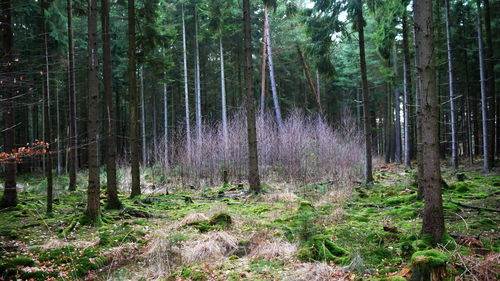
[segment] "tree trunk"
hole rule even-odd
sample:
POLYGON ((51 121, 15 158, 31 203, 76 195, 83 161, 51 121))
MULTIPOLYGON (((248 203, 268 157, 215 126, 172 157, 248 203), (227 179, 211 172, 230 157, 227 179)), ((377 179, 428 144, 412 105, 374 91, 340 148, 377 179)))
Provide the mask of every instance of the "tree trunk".
POLYGON ((88 191, 87 214, 93 223, 98 223, 100 210, 100 172, 97 151, 97 145, 99 129, 99 99, 98 64, 97 19, 98 9, 97 0, 89 0, 88 11, 88 57, 89 61, 88 84, 88 126, 87 130, 88 134, 88 164, 89 168, 88 191))
POLYGON ((106 186, 107 200, 107 208, 112 209, 119 209, 121 204, 118 198, 117 188, 116 167, 116 155, 115 128, 113 104, 112 70, 112 60, 110 36, 111 31, 110 29, 109 0, 101 0, 101 15, 102 31, 103 53, 103 81, 104 87, 105 113, 105 137, 106 149, 105 153, 106 157, 106 170, 107 182, 106 186))
POLYGON ((394 79, 395 93, 395 147, 395 161, 398 165, 402 163, 401 142, 401 131, 400 110, 400 100, 399 89, 397 79, 398 81, 397 60, 397 54, 396 45, 394 45, 393 56, 394 79))
MULTIPOLYGON (((495 88, 495 60, 493 52, 492 34, 491 27, 489 0, 484 0, 485 24, 486 49, 487 73, 487 84, 488 88, 487 95, 487 100, 488 106, 487 108, 488 126, 488 161, 492 167, 494 165, 495 147, 495 88)), ((497 124, 497 128, 500 128, 498 122, 497 124)))
POLYGON ((422 0, 413 2, 413 8, 415 25, 416 51, 418 53, 417 68, 421 81, 421 88, 419 98, 419 105, 421 108, 419 117, 422 128, 422 148, 423 156, 426 161, 424 168, 425 179, 423 181, 424 201, 425 199, 422 229, 422 234, 431 234, 435 242, 440 242, 445 230, 442 201, 438 130, 438 125, 439 111, 435 89, 436 85, 434 53, 434 35, 432 5, 432 0, 422 0))
POLYGON ((223 48, 222 39, 222 31, 219 38, 220 52, 220 57, 221 79, 221 92, 222 112, 222 116, 223 136, 226 150, 227 150, 228 140, 227 116, 226 107, 226 98, 225 85, 224 64, 223 48))
POLYGON ((142 66, 141 65, 140 72, 140 82, 141 108, 141 117, 142 139, 142 164, 144 169, 147 165, 147 150, 146 145, 147 147, 146 140, 146 125, 145 112, 144 91, 144 71, 142 66))
POLYGON ((268 16, 267 18, 265 15, 264 20, 263 34, 262 43, 262 50, 261 77, 261 90, 260 111, 260 116, 261 120, 263 120, 265 111, 265 103, 266 81, 266 51, 267 43, 266 45, 267 35, 268 16))
POLYGON ((320 82, 319 71, 320 70, 316 69, 316 86, 318 102, 320 108, 321 108, 321 104, 320 87, 320 82))
MULTIPOLYGON (((462 39, 464 43, 463 54, 464 54, 465 80, 465 98, 466 106, 465 111, 466 109, 467 127, 468 150, 469 160, 469 164, 473 165, 473 143, 472 138, 471 109, 470 101, 469 84, 469 79, 467 45, 466 43, 465 28, 462 28, 462 39)), ((464 26, 466 25, 461 25, 464 26)))
POLYGON ((45 1, 43 0, 40 2, 41 8, 41 26, 43 37, 43 47, 45 55, 45 60, 44 79, 43 83, 45 90, 44 102, 43 107, 44 125, 45 136, 44 140, 48 145, 44 159, 45 159, 45 175, 47 179, 47 206, 46 210, 47 214, 52 214, 53 196, 53 188, 52 165, 51 152, 50 145, 51 141, 50 114, 50 88, 49 65, 49 59, 47 41, 46 31, 45 16, 45 1))
POLYGON ((268 18, 268 11, 267 7, 264 8, 264 12, 265 20, 268 22, 267 27, 266 38, 268 58, 268 64, 270 75, 270 80, 273 96, 274 105, 277 122, 280 133, 281 135, 283 124, 282 126, 282 122, 279 104, 275 79, 273 61, 271 42, 270 30, 270 26, 268 18))
POLYGON ((391 162, 391 146, 392 126, 392 116, 391 109, 392 111, 391 102, 391 95, 388 83, 386 84, 387 98, 386 118, 385 123, 385 162, 386 164, 391 162))
POLYGON ((456 124, 455 111, 454 101, 453 82, 452 55, 451 52, 451 33, 450 28, 449 17, 450 9, 449 0, 445 0, 446 8, 446 22, 447 44, 448 65, 449 77, 449 85, 450 107, 451 130, 452 144, 452 169, 458 169, 458 160, 456 124))
POLYGON ((481 10, 480 4, 480 0, 477 0, 477 7, 478 11, 477 16, 478 47, 479 61, 480 81, 481 89, 482 117, 483 139, 483 166, 484 170, 488 171, 491 167, 489 150, 490 150, 488 138, 489 133, 488 130, 488 110, 486 90, 484 70, 483 61, 483 52, 482 33, 481 10))
POLYGON ((199 55, 198 32, 198 14, 196 4, 195 7, 195 61, 195 69, 196 73, 195 77, 196 77, 195 81, 196 87, 195 105, 196 109, 196 119, 197 139, 197 143, 198 153, 200 152, 201 146, 202 129, 201 126, 202 121, 201 118, 201 101, 200 78, 200 70, 199 55))
POLYGON ((308 80, 310 86, 316 101, 318 105, 319 110, 320 114, 322 110, 321 105, 319 101, 319 96, 318 96, 311 77, 310 72, 307 65, 304 55, 298 43, 296 43, 297 50, 301 59, 301 61, 303 65, 304 71, 308 80))
POLYGON ((152 81, 151 84, 151 97, 152 101, 151 105, 152 109, 152 137, 153 145, 152 154, 150 160, 153 163, 157 162, 156 161, 157 154, 158 150, 157 137, 157 121, 156 102, 157 104, 156 96, 157 92, 156 91, 157 81, 152 81))
POLYGON ((62 164, 62 157, 61 148, 60 127, 60 123, 59 102, 59 88, 58 83, 60 81, 56 81, 56 130, 57 138, 56 143, 57 141, 57 175, 60 176, 62 168, 61 166, 62 164))
POLYGON ((365 55, 364 28, 364 21, 362 9, 362 0, 358 0, 357 21, 359 41, 360 62, 360 66, 362 81, 363 107, 363 120, 365 140, 365 180, 368 184, 373 181, 372 169, 371 138, 371 128, 368 86, 366 66, 365 55))
POLYGON ((189 106, 188 86, 188 82, 187 78, 188 76, 187 69, 187 61, 186 38, 185 26, 184 15, 184 7, 182 3, 182 25, 183 47, 184 69, 184 74, 185 106, 185 112, 186 132, 186 136, 188 159, 190 159, 191 153, 191 137, 190 129, 189 106))
POLYGON ((417 169, 418 173, 417 184, 417 200, 420 200, 424 199, 424 182, 425 178, 424 161, 422 145, 422 128, 421 117, 422 113, 421 100, 420 102, 422 91, 422 80, 421 78, 418 64, 419 58, 417 39, 416 33, 417 33, 416 29, 418 29, 414 23, 414 33, 415 55, 416 81, 415 81, 416 113, 416 128, 417 150, 417 169))
MULTIPOLYGON (((168 160, 169 156, 168 152, 168 116, 167 89, 167 85, 166 80, 167 82, 167 76, 165 71, 164 74, 163 92, 164 104, 164 134, 163 138, 164 148, 164 162, 163 160, 166 169, 168 169, 168 164, 169 164, 168 160)), ((163 56, 165 56, 165 49, 163 49, 163 56)))
POLYGON ((73 41, 72 18, 72 0, 67 0, 67 5, 68 21, 67 25, 68 29, 68 50, 69 64, 68 68, 69 74, 69 96, 70 118, 70 138, 69 136, 70 145, 69 176, 70 180, 69 185, 69 190, 76 190, 76 172, 78 164, 77 159, 77 132, 76 109, 76 94, 75 73, 74 50, 73 41))
POLYGON ((411 90, 411 81, 410 60, 408 38, 408 29, 407 14, 405 10, 402 17, 403 41, 403 51, 404 55, 403 68, 404 90, 404 141, 404 165, 406 169, 411 169, 410 136, 409 112, 409 97, 411 90))
POLYGON ((250 17, 251 13, 250 8, 250 0, 243 0, 244 29, 245 43, 245 69, 244 73, 245 79, 246 106, 247 114, 247 136, 249 155, 248 171, 249 170, 248 178, 251 192, 260 193, 261 189, 259 174, 258 163, 257 138, 256 130, 255 109, 253 94, 253 73, 252 50, 251 27, 251 22, 250 17))
POLYGON ((128 89, 129 93, 130 127, 131 173, 132 182, 131 191, 131 198, 141 194, 140 182, 139 151, 138 128, 138 101, 136 83, 136 57, 135 34, 135 13, 134 0, 128 0, 128 42, 129 40, 128 53, 129 58, 128 65, 128 69, 129 85, 128 89))

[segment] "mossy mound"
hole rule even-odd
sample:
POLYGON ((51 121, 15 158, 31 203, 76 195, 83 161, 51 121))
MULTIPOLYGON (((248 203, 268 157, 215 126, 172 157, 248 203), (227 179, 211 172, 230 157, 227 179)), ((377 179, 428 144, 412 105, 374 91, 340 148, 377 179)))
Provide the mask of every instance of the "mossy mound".
POLYGON ((444 266, 449 258, 445 254, 435 249, 430 250, 418 251, 413 254, 411 258, 411 264, 415 267, 428 269, 433 268, 444 266))
POLYGON ((215 229, 215 227, 209 224, 210 223, 206 220, 197 220, 186 224, 186 226, 190 226, 198 230, 202 233, 204 233, 215 229))
POLYGON ((454 183, 450 186, 450 189, 454 189, 456 192, 461 193, 465 193, 470 191, 474 186, 471 182, 469 182, 459 181, 454 183))
POLYGON ((314 209, 310 201, 301 201, 299 204, 298 211, 299 213, 306 212, 310 212, 314 210, 314 209))
POLYGON ((333 261, 333 262, 342 264, 346 263, 348 258, 349 252, 343 248, 338 246, 330 240, 330 236, 321 234, 312 236, 307 242, 304 248, 303 248, 296 253, 299 259, 305 262, 314 261, 323 261, 328 262, 333 261))
POLYGON ((223 228, 227 228, 231 226, 232 222, 232 220, 231 216, 225 213, 221 213, 216 215, 215 215, 209 220, 209 224, 212 226, 219 226, 223 228))

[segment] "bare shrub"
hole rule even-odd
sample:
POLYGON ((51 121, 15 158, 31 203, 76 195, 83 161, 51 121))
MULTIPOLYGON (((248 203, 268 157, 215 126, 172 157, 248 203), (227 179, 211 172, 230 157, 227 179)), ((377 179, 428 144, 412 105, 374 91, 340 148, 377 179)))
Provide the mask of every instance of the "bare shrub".
MULTIPOLYGON (((340 187, 345 187, 361 175, 363 158, 362 139, 353 119, 347 116, 340 125, 334 127, 321 118, 308 116, 298 110, 294 110, 284 119, 282 131, 280 135, 272 114, 268 114, 262 119, 258 119, 257 129, 260 173, 263 182, 284 182, 297 186, 312 182, 329 182, 331 186, 340 187)), ((170 178, 180 178, 183 186, 190 186, 201 187, 209 185, 221 184, 223 171, 227 171, 231 182, 243 182, 246 178, 248 160, 246 119, 243 111, 237 111, 228 121, 228 138, 226 143, 223 137, 221 124, 204 123, 201 143, 197 144, 195 136, 189 152, 185 141, 184 130, 180 127, 169 141, 169 166, 168 173, 170 178)), ((156 159, 162 163, 166 163, 164 154, 159 152, 156 159)))
POLYGON ((175 236, 171 233, 159 230, 152 234, 152 239, 144 248, 144 252, 142 255, 146 262, 146 269, 140 274, 148 280, 158 280, 167 275, 171 272, 172 268, 179 264, 181 260, 181 253, 180 246, 175 236))
POLYGON ((325 263, 304 263, 295 273, 291 280, 317 281, 328 281, 339 280, 337 281, 346 280, 354 280, 349 278, 351 276, 341 268, 335 268, 325 263))
POLYGON ((279 258, 283 258, 287 259, 291 257, 297 250, 296 246, 288 242, 274 238, 275 239, 259 239, 255 241, 251 244, 249 257, 256 260, 261 259, 269 260, 279 258))

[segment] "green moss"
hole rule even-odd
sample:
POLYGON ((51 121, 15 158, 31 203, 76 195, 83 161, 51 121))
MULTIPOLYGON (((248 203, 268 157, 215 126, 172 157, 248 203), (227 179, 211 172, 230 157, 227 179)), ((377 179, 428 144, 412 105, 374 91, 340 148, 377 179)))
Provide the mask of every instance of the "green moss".
POLYGON ((388 278, 387 281, 406 281, 406 279, 400 276, 392 276, 388 278))
POLYGON ((189 223, 185 225, 188 226, 190 226, 198 230, 202 233, 208 232, 209 231, 215 229, 215 227, 209 224, 210 223, 206 220, 198 220, 189 223))
POLYGON ((310 201, 301 201, 299 204, 298 210, 299 214, 301 212, 310 212, 314 210, 314 209, 310 201))
POLYGON ((221 213, 216 215, 215 215, 210 219, 209 224, 212 226, 219 226, 223 228, 227 228, 231 226, 232 222, 232 220, 231 216, 225 213, 221 213))
POLYGON ((421 239, 416 241, 416 244, 417 248, 421 250, 430 248, 436 245, 435 241, 432 235, 428 233, 426 233, 422 235, 421 239))
POLYGON ((406 241, 402 243, 400 247, 401 249, 401 255, 404 257, 408 258, 415 252, 415 248, 414 248, 412 243, 410 241, 406 241))
POLYGON ((38 271, 30 272, 20 271, 20 278, 23 280, 45 280, 48 274, 49 273, 40 270, 38 271))
POLYGON ((441 241, 439 244, 443 245, 447 250, 454 250, 456 246, 456 243, 454 239, 446 232, 445 232, 442 237, 441 241))
POLYGON ((333 261, 336 263, 343 263, 348 259, 344 259, 348 256, 349 252, 343 248, 338 246, 330 240, 330 235, 315 235, 311 237, 303 248, 297 252, 297 256, 300 260, 305 261, 327 261, 325 262, 333 261))
POLYGON ((488 218, 483 218, 479 220, 479 224, 489 229, 494 229, 496 228, 496 224, 495 223, 492 219, 488 218))
POLYGON ((460 182, 460 181, 450 185, 450 189, 454 189, 456 192, 461 193, 466 193, 470 191, 474 186, 474 184, 470 182, 460 182))
POLYGON ((34 262, 32 258, 25 256, 17 256, 10 261, 13 266, 33 266, 34 264, 34 262))
POLYGON ((184 202, 188 204, 190 204, 194 203, 194 202, 191 196, 189 195, 185 195, 184 198, 184 202))
POLYGON ((411 261, 412 266, 420 268, 434 268, 438 267, 443 266, 445 265, 448 259, 448 257, 443 253, 437 250, 433 249, 429 250, 415 252, 412 256, 411 261))

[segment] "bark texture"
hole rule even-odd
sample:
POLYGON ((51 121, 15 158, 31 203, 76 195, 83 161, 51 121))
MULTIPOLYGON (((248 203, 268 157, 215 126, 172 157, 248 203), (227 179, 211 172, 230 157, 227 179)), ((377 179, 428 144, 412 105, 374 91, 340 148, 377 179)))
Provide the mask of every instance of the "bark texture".
POLYGON ((438 129, 439 109, 437 101, 436 88, 436 82, 434 54, 434 33, 432 7, 432 0, 421 0, 413 2, 413 7, 415 26, 415 36, 417 44, 417 50, 418 54, 417 67, 421 81, 421 86, 419 98, 420 114, 419 116, 422 127, 422 154, 425 161, 424 169, 425 179, 422 180, 424 196, 424 210, 422 228, 422 234, 431 234, 435 242, 440 242, 445 231, 442 200, 438 129))
POLYGON ((250 15, 251 13, 249 0, 243 0, 244 29, 245 43, 244 54, 245 52, 245 72, 244 70, 245 84, 246 107, 247 115, 247 133, 249 156, 249 179, 250 190, 255 193, 261 193, 261 188, 258 167, 257 139, 256 128, 255 108, 253 96, 253 73, 252 50, 250 15))

